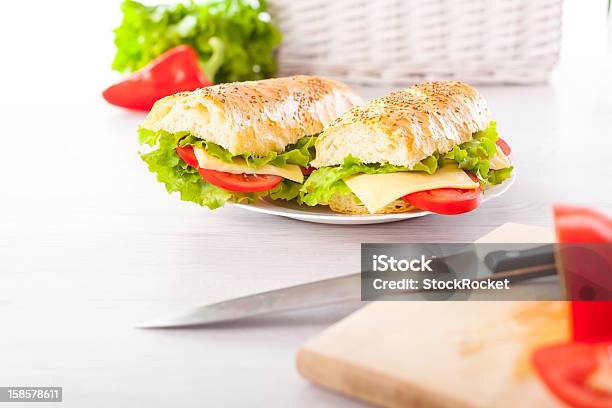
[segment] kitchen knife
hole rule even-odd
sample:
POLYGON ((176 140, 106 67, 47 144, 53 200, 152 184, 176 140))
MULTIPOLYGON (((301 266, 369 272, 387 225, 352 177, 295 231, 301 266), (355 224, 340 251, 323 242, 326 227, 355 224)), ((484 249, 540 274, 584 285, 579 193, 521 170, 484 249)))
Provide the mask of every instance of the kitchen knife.
MULTIPOLYGON (((197 307, 182 313, 166 316, 141 323, 137 328, 164 328, 198 326, 231 321, 268 314, 361 300, 361 273, 347 275, 255 294, 197 307)), ((509 279, 510 283, 547 276, 556 275, 552 245, 519 251, 496 251, 486 255, 484 263, 474 252, 466 252, 436 259, 437 262, 447 262, 454 265, 460 265, 464 268, 475 268, 478 272, 476 280, 490 279, 495 280, 509 279)), ((406 290, 401 296, 408 296, 424 292, 421 290, 406 290)))

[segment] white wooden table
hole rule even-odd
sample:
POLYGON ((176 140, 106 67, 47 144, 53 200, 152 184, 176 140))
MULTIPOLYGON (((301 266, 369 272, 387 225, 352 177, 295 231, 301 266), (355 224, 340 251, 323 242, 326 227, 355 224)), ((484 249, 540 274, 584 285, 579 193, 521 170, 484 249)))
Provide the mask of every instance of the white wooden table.
MULTIPOLYGON (((70 37, 74 47, 88 47, 76 57, 68 47, 40 49, 36 59, 14 44, 7 47, 25 63, 3 67, 1 110, 3 114, 0 207, 0 386, 19 385, 64 386, 64 407, 146 406, 150 407, 243 406, 254 403, 259 406, 352 406, 356 403, 311 386, 298 376, 293 363, 295 349, 304 341, 359 306, 350 305, 204 329, 145 331, 132 328, 137 322, 186 307, 294 284, 358 271, 360 242, 471 241, 506 221, 550 226, 552 202, 579 202, 612 210, 612 65, 593 66, 588 77, 569 69, 557 74, 549 87, 482 87, 501 132, 513 148, 518 180, 507 194, 466 215, 454 217, 431 216, 398 223, 368 226, 335 226, 311 224, 247 212, 230 206, 213 212, 168 196, 138 158, 135 129, 144 116, 113 108, 103 102, 98 93, 109 79, 108 62, 112 48, 110 33, 92 50, 87 35, 70 37), (41 85, 25 79, 43 69, 47 79, 41 85), (41 88, 34 98, 30 92, 33 86, 41 88), (66 68, 65 60, 74 61, 72 69, 66 68), (35 66, 40 55, 46 63, 35 66)), ((101 21, 78 20, 70 30, 108 30, 108 19, 101 21)), ((385 89, 361 89, 366 98, 384 93, 385 89)), ((59 42, 67 30, 49 34, 48 43, 59 42)))

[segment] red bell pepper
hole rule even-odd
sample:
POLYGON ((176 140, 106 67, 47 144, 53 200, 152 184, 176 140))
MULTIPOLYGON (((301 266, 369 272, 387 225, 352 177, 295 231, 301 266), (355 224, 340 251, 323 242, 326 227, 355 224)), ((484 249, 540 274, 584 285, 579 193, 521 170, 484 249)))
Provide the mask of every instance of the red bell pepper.
MULTIPOLYGON (((579 299, 580 284, 585 278, 589 281, 602 283, 599 287, 610 289, 612 281, 612 219, 605 215, 594 210, 581 207, 562 205, 557 205, 554 209, 555 226, 558 242, 562 244, 606 244, 604 245, 593 245, 592 251, 597 253, 595 257, 590 257, 585 254, 575 255, 579 252, 567 246, 560 246, 560 260, 565 271, 567 288, 571 299, 579 299)), ((612 301, 571 301, 571 308, 573 340, 583 342, 612 341, 612 301)))
MULTIPOLYGON (((547 346, 535 351, 532 357, 533 366, 543 382, 552 393, 569 406, 575 408, 603 408, 612 407, 612 341, 612 301, 581 301, 571 300, 572 342, 547 346)), ((582 207, 563 205, 558 205, 553 208, 557 238, 560 244, 558 258, 563 270, 566 286, 570 299, 582 299, 580 292, 581 288, 592 287, 592 283, 598 281, 603 284, 598 290, 609 288, 612 281, 612 218, 594 210, 582 207), (595 244, 587 247, 579 244, 595 244), (574 246, 566 244, 578 244, 574 246)))
POLYGON ((121 82, 106 89, 103 93, 103 97, 111 104, 131 109, 149 111, 156 101, 166 96, 185 91, 192 91, 198 88, 212 85, 201 69, 197 54, 190 46, 180 45, 161 54, 150 63, 121 82))

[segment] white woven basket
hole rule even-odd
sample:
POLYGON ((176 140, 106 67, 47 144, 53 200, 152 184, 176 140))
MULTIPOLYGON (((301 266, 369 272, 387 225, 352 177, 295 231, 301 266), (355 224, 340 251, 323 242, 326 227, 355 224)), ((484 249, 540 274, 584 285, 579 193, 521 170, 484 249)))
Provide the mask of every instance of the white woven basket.
POLYGON ((503 83, 528 84, 545 82, 558 59, 561 30, 561 0, 305 0, 268 0, 273 17, 283 33, 283 42, 278 52, 279 76, 299 73, 325 75, 354 83, 393 86, 401 86, 433 79, 458 79, 477 84, 496 84, 503 83))

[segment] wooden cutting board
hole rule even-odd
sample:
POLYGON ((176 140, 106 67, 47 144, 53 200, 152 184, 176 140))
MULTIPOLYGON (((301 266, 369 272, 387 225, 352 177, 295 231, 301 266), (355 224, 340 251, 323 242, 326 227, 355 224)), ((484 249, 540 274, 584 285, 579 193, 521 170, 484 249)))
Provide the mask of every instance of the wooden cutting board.
MULTIPOLYGON (((388 407, 562 407, 534 374, 529 361, 532 350, 541 345, 564 341, 569 338, 567 306, 560 302, 391 302, 372 303, 334 325, 301 347, 297 356, 297 366, 300 373, 312 382, 373 404, 388 407)), ((553 242, 554 237, 550 229, 514 224, 506 224, 484 237, 478 242, 553 242)))

